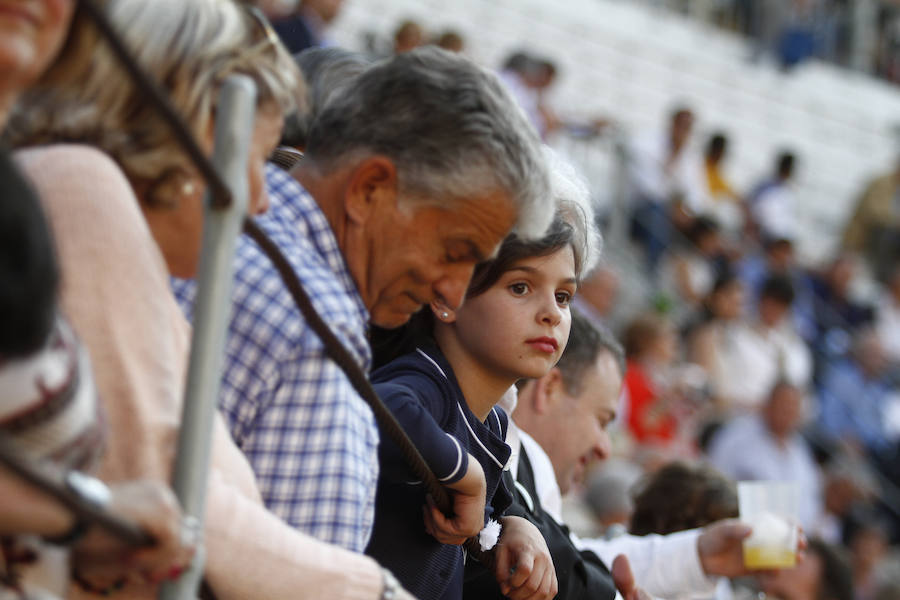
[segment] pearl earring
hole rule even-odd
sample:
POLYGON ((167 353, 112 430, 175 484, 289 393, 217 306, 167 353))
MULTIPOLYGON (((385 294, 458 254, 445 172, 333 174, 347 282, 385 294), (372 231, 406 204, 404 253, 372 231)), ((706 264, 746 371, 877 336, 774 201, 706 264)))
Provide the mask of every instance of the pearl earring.
POLYGON ((449 313, 445 311, 441 313, 440 318, 443 320, 445 320, 449 318, 449 313))
POLYGON ((193 181, 186 181, 182 184, 180 192, 182 196, 189 196, 194 194, 196 187, 193 181))

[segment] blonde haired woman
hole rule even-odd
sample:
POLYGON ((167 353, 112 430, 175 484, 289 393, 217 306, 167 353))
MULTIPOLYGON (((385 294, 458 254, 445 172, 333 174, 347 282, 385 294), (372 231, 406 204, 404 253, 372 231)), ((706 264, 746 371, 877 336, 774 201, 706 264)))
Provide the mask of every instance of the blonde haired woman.
MULTIPOLYGON (((94 356, 98 385, 111 419, 110 449, 100 471, 107 481, 142 476, 169 479, 180 414, 188 344, 188 328, 168 288, 169 275, 193 276, 197 264, 202 228, 202 193, 205 186, 162 122, 117 68, 107 48, 90 34, 73 36, 62 54, 66 57, 21 104, 11 127, 17 145, 54 144, 19 151, 19 161, 41 192, 60 250, 63 278, 62 305, 94 356)), ((209 149, 217 95, 223 81, 234 72, 250 76, 258 87, 257 115, 248 168, 253 212, 264 211, 266 201, 263 179, 264 161, 279 139, 283 114, 292 108, 301 84, 292 60, 264 22, 238 3, 227 0, 107 0, 108 12, 141 62, 162 82, 198 139, 209 149)), ((369 559, 316 541, 291 529, 262 507, 251 470, 219 420, 216 425, 206 522, 207 579, 218 598, 291 598, 376 599, 393 591, 393 579, 369 559)), ((157 592, 154 586, 125 588, 128 598, 150 598, 157 592)))

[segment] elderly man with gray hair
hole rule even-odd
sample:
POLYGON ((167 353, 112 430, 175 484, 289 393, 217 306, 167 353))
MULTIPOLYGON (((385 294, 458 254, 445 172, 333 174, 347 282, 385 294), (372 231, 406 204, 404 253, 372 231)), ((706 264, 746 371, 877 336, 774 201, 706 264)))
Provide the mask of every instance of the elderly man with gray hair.
MULTIPOLYGON (((304 158, 290 175, 271 167, 266 175, 271 207, 257 222, 286 255, 317 310, 363 369, 369 370, 371 354, 366 334, 369 322, 388 328, 401 325, 424 304, 439 298, 453 309, 460 305, 475 264, 488 258, 511 230, 528 237, 541 235, 553 216, 539 138, 493 75, 466 59, 434 48, 424 48, 374 64, 327 102, 309 127, 304 158)), ((248 238, 239 241, 233 305, 220 405, 234 438, 254 467, 266 505, 290 524, 322 540, 361 552, 366 547, 372 526, 378 471, 378 433, 372 414, 306 322, 272 264, 248 238)), ((175 285, 183 305, 189 313, 194 284, 182 282, 175 285)))

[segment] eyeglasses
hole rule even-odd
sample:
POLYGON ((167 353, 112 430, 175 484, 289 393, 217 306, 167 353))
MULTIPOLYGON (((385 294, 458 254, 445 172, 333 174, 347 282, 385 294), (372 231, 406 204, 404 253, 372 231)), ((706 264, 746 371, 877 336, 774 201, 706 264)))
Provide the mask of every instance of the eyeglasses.
POLYGON ((263 34, 264 39, 260 42, 276 45, 281 42, 279 37, 264 14, 258 7, 251 4, 244 4, 245 8, 247 12, 259 26, 263 34))
POLYGON ((268 19, 260 9, 252 4, 241 3, 246 12, 256 24, 262 34, 261 39, 253 45, 240 54, 243 58, 264 52, 270 48, 275 48, 281 43, 278 35, 272 27, 268 19))

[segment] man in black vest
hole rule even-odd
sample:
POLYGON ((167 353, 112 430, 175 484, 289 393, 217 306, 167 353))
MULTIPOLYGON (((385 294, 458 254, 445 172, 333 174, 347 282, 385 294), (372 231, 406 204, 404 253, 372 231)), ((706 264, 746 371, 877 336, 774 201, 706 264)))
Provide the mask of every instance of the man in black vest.
MULTIPOLYGON (((504 482, 514 497, 514 503, 505 513, 526 518, 538 527, 545 539, 556 569, 559 588, 556 600, 579 599, 613 600, 618 589, 626 600, 639 600, 650 597, 636 586, 625 557, 616 559, 611 570, 593 552, 577 548, 570 537, 569 529, 542 506, 535 478, 535 471, 526 447, 519 444, 518 432, 513 431, 506 439, 513 447, 514 459, 517 448, 521 448, 517 463, 504 473, 504 482)), ((582 317, 573 312, 572 328, 568 345, 558 366, 536 384, 561 390, 563 366, 570 363, 579 367, 564 371, 586 389, 591 389, 590 399, 573 410, 569 418, 559 424, 566 430, 564 437, 581 439, 577 446, 585 445, 583 440, 600 440, 595 445, 598 456, 603 457, 608 453, 608 439, 604 429, 615 417, 624 371, 624 357, 618 344, 610 335, 605 337, 582 317)), ((482 573, 478 565, 467 564, 467 580, 464 592, 465 598, 503 598, 493 576, 489 573, 482 573)), ((585 464, 572 464, 572 473, 583 468, 585 464)))
MULTIPOLYGON (((561 516, 561 496, 583 477, 589 462, 608 457, 611 447, 605 428, 615 417, 625 369, 624 351, 609 331, 599 330, 583 317, 573 312, 572 328, 566 349, 557 366, 542 378, 526 382, 519 390, 518 403, 507 440, 514 448, 521 446, 517 470, 513 467, 514 485, 519 503, 544 523, 543 527, 533 520, 545 534, 558 575, 560 598, 605 598, 590 591, 601 584, 603 565, 612 565, 613 575, 625 575, 619 555, 625 554, 642 589, 655 596, 670 597, 681 594, 711 594, 716 582, 714 576, 731 577, 748 574, 743 565, 742 540, 750 534, 750 528, 734 520, 720 521, 702 530, 692 530, 664 536, 623 536, 610 540, 581 540, 569 537, 561 516), (560 534, 553 529, 564 531, 565 551, 555 550, 551 540, 560 534)), ((618 576, 614 578, 625 599, 630 598, 618 576)))

